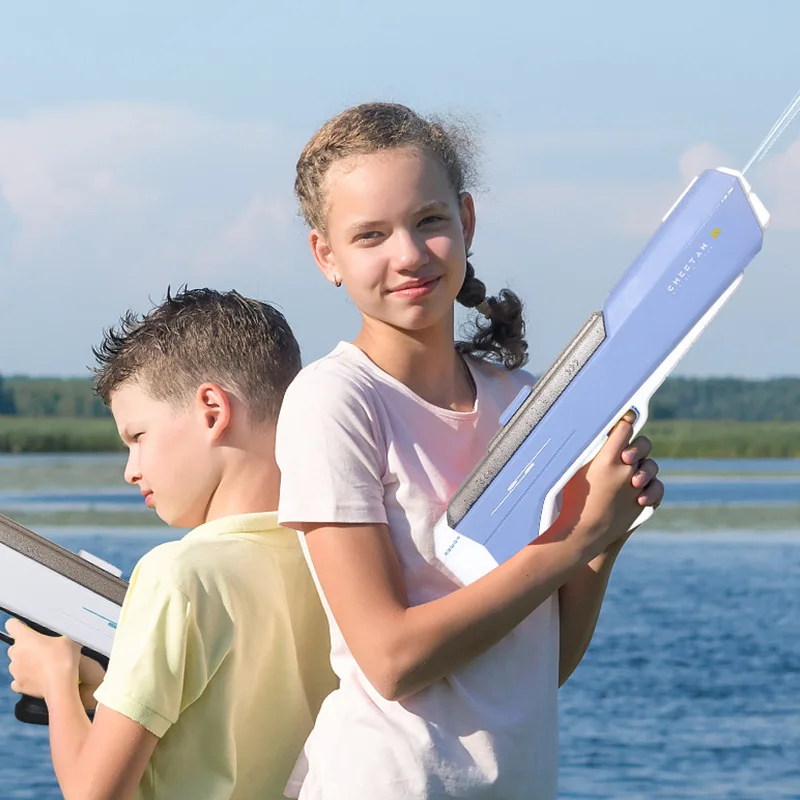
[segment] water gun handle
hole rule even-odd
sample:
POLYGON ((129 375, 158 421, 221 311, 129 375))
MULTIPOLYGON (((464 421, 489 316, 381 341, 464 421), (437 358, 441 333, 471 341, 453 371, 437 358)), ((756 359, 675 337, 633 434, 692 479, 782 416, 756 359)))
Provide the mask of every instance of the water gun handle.
MULTIPOLYGON (((28 724, 49 725, 49 716, 47 706, 43 699, 23 694, 15 706, 14 713, 17 720, 28 724)), ((108 658, 86 647, 82 647, 81 653, 98 662, 105 670, 108 666, 108 658)), ((43 635, 56 636, 59 635, 37 624, 25 619, 17 617, 29 627, 43 635)), ((0 632, 0 640, 9 645, 13 645, 14 641, 12 637, 0 632)), ((91 721, 94 716, 94 709, 86 709, 87 715, 91 721)))

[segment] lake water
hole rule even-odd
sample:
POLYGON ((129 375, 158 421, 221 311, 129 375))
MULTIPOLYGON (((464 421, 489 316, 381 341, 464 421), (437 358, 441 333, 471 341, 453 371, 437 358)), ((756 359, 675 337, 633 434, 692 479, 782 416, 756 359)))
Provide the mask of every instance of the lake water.
MULTIPOLYGON (((800 461, 663 461, 667 498, 656 516, 625 547, 616 565, 593 643, 578 670, 561 691, 560 797, 571 799, 656 800, 702 798, 762 800, 800 798, 800 461)), ((120 566, 127 576, 142 552, 174 535, 143 507, 139 494, 120 483, 122 459, 114 456, 0 456, 0 510, 73 550, 86 549, 120 566)), ((12 714, 14 700, 6 673, 0 684, 0 798, 60 798, 50 764, 46 730, 18 724, 12 714)))

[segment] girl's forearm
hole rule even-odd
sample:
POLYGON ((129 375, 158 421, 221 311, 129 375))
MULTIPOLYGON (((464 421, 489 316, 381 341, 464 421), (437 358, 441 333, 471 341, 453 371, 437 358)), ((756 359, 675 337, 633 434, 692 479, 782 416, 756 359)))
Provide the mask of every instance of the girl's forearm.
POLYGON ((629 534, 615 541, 606 551, 576 571, 570 579, 559 588, 560 636, 559 685, 563 685, 577 667, 587 650, 594 634, 613 565, 624 543, 629 538, 629 534))
POLYGON ((570 537, 556 525, 530 545, 474 583, 432 602, 403 609, 395 623, 385 628, 384 648, 389 655, 384 685, 378 690, 390 699, 401 699, 426 687, 474 659, 505 637, 547 599, 553 595, 581 564, 581 556, 570 537))

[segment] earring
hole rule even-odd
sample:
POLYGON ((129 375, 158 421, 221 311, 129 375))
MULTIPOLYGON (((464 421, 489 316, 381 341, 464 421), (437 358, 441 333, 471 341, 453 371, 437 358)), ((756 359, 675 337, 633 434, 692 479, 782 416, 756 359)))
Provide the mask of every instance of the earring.
POLYGON ((340 278, 336 277, 334 280, 334 285, 338 288, 340 288, 342 284, 342 282, 340 278))

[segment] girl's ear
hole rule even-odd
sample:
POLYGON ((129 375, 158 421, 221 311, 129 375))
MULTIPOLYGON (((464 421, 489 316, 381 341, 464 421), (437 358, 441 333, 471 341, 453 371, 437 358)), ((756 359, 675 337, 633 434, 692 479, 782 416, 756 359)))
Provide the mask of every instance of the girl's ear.
POLYGON ((218 385, 207 381, 198 388, 195 398, 195 405, 198 413, 202 419, 203 426, 209 430, 212 440, 217 440, 229 425, 231 421, 231 403, 226 391, 218 385))
POLYGON ((309 233, 309 241, 312 253, 316 263, 329 282, 335 285, 341 285, 341 278, 338 273, 336 265, 336 259, 330 246, 318 230, 314 229, 309 233))
POLYGON ((466 248, 471 249, 476 227, 476 218, 474 201, 471 195, 467 192, 463 192, 459 197, 459 208, 462 227, 466 248))

